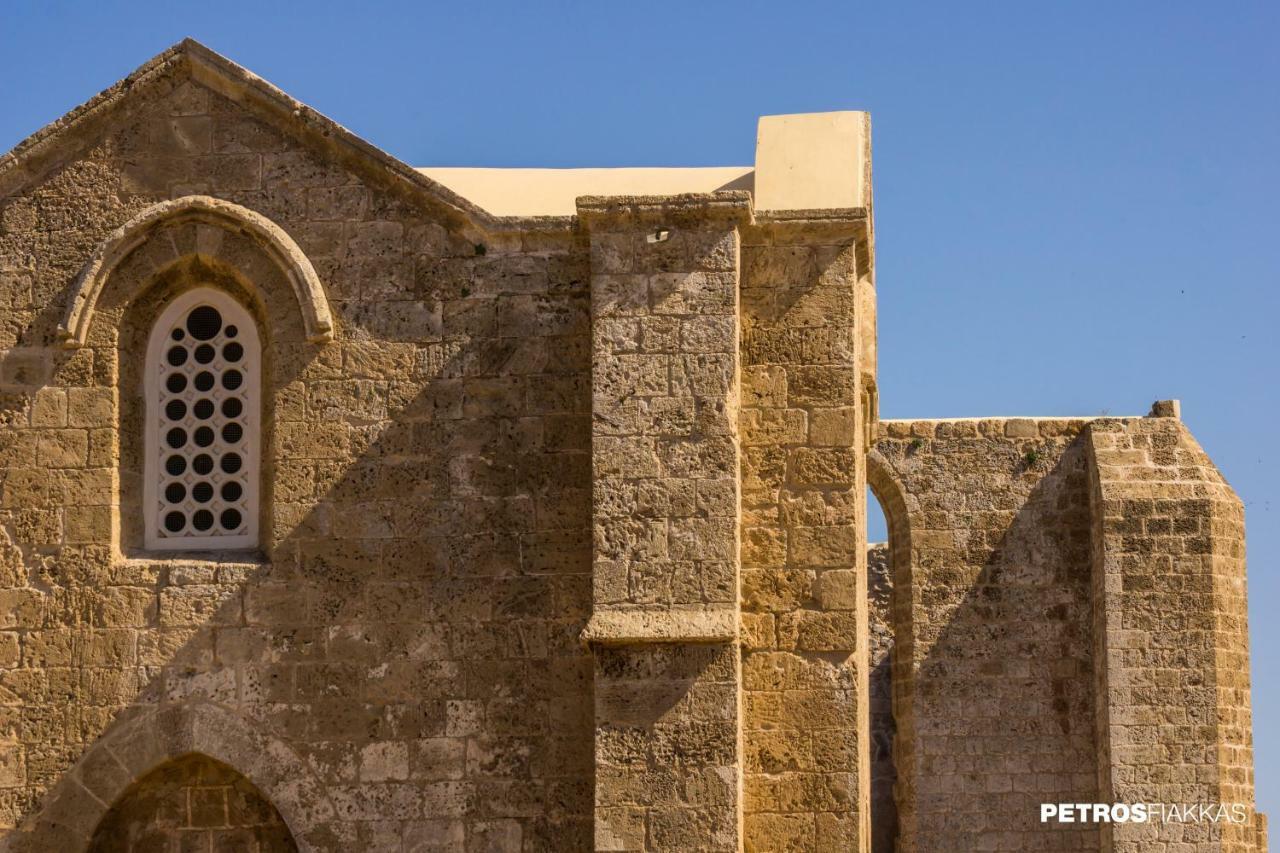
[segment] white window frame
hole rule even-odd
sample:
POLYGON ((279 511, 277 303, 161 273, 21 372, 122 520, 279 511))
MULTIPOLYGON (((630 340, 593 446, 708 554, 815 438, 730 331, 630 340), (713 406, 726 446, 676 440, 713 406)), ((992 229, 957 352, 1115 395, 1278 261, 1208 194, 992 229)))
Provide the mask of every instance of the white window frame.
POLYGON ((259 545, 262 423, 261 412, 262 351, 257 326, 249 312, 237 301, 220 290, 203 286, 180 294, 161 313, 153 325, 149 336, 144 367, 144 416, 145 420, 143 504, 144 542, 146 549, 157 551, 247 550, 259 545), (173 535, 163 529, 163 517, 168 504, 161 496, 161 484, 168 477, 162 462, 169 453, 160 444, 166 417, 162 407, 163 378, 167 370, 165 359, 172 331, 188 313, 201 305, 209 305, 217 309, 223 319, 223 326, 236 325, 238 333, 236 339, 244 348, 241 371, 245 379, 236 394, 246 403, 239 419, 243 426, 243 477, 236 478, 243 484, 244 494, 242 500, 245 531, 238 535, 173 535))

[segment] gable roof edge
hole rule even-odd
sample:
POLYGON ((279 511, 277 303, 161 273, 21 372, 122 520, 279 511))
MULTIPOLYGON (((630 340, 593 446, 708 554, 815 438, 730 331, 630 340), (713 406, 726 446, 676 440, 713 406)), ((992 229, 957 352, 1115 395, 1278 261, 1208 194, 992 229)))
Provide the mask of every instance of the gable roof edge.
POLYGON ((192 39, 186 39, 178 45, 189 62, 193 79, 229 99, 252 108, 257 105, 276 115, 281 123, 320 144, 350 167, 368 172, 395 188, 405 189, 425 198, 449 218, 462 217, 485 230, 502 229, 496 217, 438 183, 422 175, 410 166, 252 72, 192 39), (253 102, 245 104, 243 94, 254 95, 253 102))
POLYGON ((131 93, 149 88, 182 64, 183 46, 181 42, 158 55, 113 85, 34 132, 0 157, 0 197, 10 194, 27 181, 36 179, 42 175, 50 160, 57 159, 60 154, 69 153, 77 147, 85 133, 73 134, 75 130, 92 127, 126 103, 131 93))
POLYGON ((189 37, 164 51, 109 88, 27 137, 7 153, 0 156, 0 197, 10 194, 17 188, 42 176, 52 163, 77 152, 96 127, 133 102, 132 95, 143 92, 185 67, 193 80, 252 110, 268 113, 282 130, 307 138, 346 165, 408 195, 458 225, 469 224, 485 232, 508 232, 533 226, 566 225, 539 218, 496 217, 433 180, 251 72, 189 37))

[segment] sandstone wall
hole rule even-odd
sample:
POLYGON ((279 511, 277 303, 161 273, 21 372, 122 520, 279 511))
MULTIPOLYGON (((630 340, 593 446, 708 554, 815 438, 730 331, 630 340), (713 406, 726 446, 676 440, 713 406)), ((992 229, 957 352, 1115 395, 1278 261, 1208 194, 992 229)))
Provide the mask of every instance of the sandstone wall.
POLYGON ((596 849, 619 851, 705 850, 734 851, 741 849, 739 663, 736 651, 739 552, 738 321, 739 222, 750 213, 745 197, 716 206, 642 201, 579 205, 580 216, 590 229, 592 272, 592 469, 595 501, 594 611, 587 635, 596 648, 596 849))
POLYGON ((104 137, 0 195, 0 617, 0 737, 7 741, 0 776, 0 827, 23 825, 46 792, 78 813, 99 813, 121 790, 84 773, 95 744, 136 706, 213 703, 300 757, 333 812, 298 838, 321 848, 377 849, 389 838, 506 850, 589 848, 592 816, 592 660, 578 639, 591 607, 588 258, 568 235, 488 243, 388 190, 371 170, 352 169, 260 119, 256 107, 206 89, 177 72, 131 97, 104 137), (200 281, 213 281, 242 299, 261 323, 265 363, 264 555, 227 560, 157 559, 138 553, 136 489, 140 456, 139 343, 161 301, 200 281), (249 207, 281 224, 316 264, 336 314, 337 340, 324 346, 306 343, 294 295, 281 273, 246 234, 187 223, 159 229, 120 266, 101 298, 86 348, 55 349, 55 332, 73 279, 103 236, 150 203, 205 192, 249 207))
POLYGON ((891 670, 899 850, 1000 850, 1055 849, 1153 851, 1171 844, 1191 851, 1265 850, 1265 820, 1254 814, 1242 517, 1240 502, 1177 418, 1175 404, 1159 403, 1149 418, 1076 420, 885 421, 871 459, 870 479, 889 517, 894 647, 891 670), (1247 810, 1245 822, 1040 823, 1039 803, 1238 803, 1247 810))
POLYGON ((1263 821, 1215 832, 1039 823, 1039 803, 1137 799, 1253 801, 1242 522, 1240 503, 1175 418, 1112 420, 1004 419, 876 422, 874 279, 870 211, 755 212, 747 193, 579 200, 576 221, 498 222, 320 120, 236 74, 200 71, 177 52, 121 85, 112 111, 98 103, 18 160, 0 157, 0 849, 38 851, 214 842, 300 850, 650 851, 981 850, 1252 851, 1265 848, 1263 821), (154 319, 174 297, 202 283, 223 289, 250 312, 263 340, 262 545, 255 552, 161 556, 143 551, 143 349, 154 319), (129 238, 92 311, 83 347, 62 348, 58 327, 82 267, 113 230, 159 202, 199 194, 237 203, 277 223, 313 265, 336 318, 332 342, 311 335, 292 270, 252 228, 191 214, 158 221, 129 238), (891 539, 868 573, 865 492, 869 481, 887 512, 891 539))
POLYGON ((1248 809, 1246 822, 1117 824, 1103 828, 1104 851, 1145 851, 1167 846, 1189 851, 1252 851, 1265 848, 1265 823, 1252 811, 1254 800, 1243 515, 1241 502, 1185 428, 1173 417, 1093 423, 1088 433, 1093 495, 1095 632, 1098 696, 1099 785, 1105 802, 1240 804, 1248 809))
POLYGON ((864 388, 855 336, 859 323, 857 284, 866 246, 848 226, 799 228, 780 225, 755 230, 744 239, 742 364, 743 524, 742 593, 746 848, 761 851, 851 850, 869 842, 866 660, 864 410, 860 405, 864 388))
POLYGON ((897 799, 901 850, 1098 850, 1099 838, 1094 825, 1039 823, 1040 802, 1095 802, 1097 791, 1091 634, 1090 519, 1087 462, 1080 421, 995 419, 976 421, 885 421, 872 458, 872 478, 889 517, 895 577, 893 618, 898 635, 893 664, 897 799))

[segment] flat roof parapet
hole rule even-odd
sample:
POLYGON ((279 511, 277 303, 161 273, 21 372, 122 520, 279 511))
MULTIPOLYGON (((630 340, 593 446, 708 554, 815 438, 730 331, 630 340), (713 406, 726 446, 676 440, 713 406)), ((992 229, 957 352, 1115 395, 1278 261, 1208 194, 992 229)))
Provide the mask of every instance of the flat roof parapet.
POLYGON ((629 197, 664 197, 749 192, 754 209, 777 219, 822 220, 832 218, 848 219, 866 217, 871 207, 870 150, 870 116, 866 112, 845 111, 760 117, 758 124, 755 166, 664 168, 586 168, 574 169, 418 167, 418 172, 498 218, 571 217, 579 213, 579 199, 591 198, 591 206, 599 206, 599 199, 629 197))

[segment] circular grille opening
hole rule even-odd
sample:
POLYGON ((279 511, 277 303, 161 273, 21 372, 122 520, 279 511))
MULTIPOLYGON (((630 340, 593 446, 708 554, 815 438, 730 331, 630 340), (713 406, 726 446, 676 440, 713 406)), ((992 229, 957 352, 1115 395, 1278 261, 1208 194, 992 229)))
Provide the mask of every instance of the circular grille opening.
POLYGON ((222 316, 216 308, 206 305, 195 308, 187 318, 186 327, 193 337, 201 341, 207 341, 217 335, 222 328, 222 316))
POLYGON ((220 538, 233 548, 256 542, 257 497, 252 478, 257 477, 258 364, 260 353, 257 335, 242 307, 212 289, 204 288, 179 297, 152 332, 146 371, 156 380, 148 386, 147 413, 158 422, 148 425, 148 478, 156 477, 148 487, 153 504, 148 525, 148 541, 164 548, 181 548, 184 538, 198 548, 215 547, 220 538))

